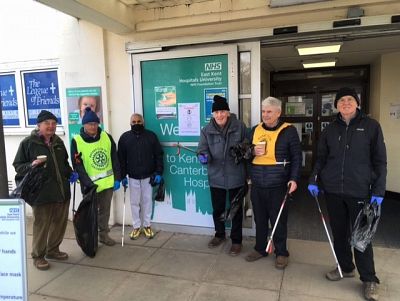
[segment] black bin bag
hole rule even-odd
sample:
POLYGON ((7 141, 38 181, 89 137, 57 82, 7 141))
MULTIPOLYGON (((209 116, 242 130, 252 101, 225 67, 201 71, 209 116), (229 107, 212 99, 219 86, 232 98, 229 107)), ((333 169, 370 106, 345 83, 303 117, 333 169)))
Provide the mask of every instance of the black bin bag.
POLYGON ((84 195, 84 197, 77 210, 73 212, 73 222, 75 233, 76 239, 78 244, 86 255, 93 258, 95 255, 98 248, 98 236, 97 205, 97 199, 96 190, 97 186, 93 186, 93 187, 89 189, 88 193, 84 195))
POLYGON ((15 189, 11 192, 10 197, 13 198, 21 198, 27 203, 32 206, 36 204, 34 203, 48 178, 46 170, 42 164, 37 166, 31 167, 25 176, 16 178, 16 183, 17 185, 15 189))
POLYGON ((154 200, 159 202, 163 202, 165 198, 165 186, 164 181, 162 178, 161 181, 158 186, 154 195, 154 200))
POLYGON ((373 237, 376 232, 380 217, 381 213, 381 206, 375 203, 372 204, 366 201, 364 205, 360 211, 353 226, 353 229, 350 241, 351 246, 360 251, 360 252, 364 252, 368 245, 372 240, 373 237))

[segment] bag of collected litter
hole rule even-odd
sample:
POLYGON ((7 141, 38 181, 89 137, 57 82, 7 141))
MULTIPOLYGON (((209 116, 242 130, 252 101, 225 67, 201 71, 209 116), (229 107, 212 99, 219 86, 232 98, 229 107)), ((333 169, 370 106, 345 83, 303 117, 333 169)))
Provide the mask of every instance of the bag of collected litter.
POLYGON ((162 178, 161 181, 158 185, 158 187, 154 196, 154 200, 159 202, 163 202, 165 197, 165 186, 164 181, 162 178))
POLYGON ((230 205, 230 207, 227 211, 225 215, 225 221, 231 221, 235 216, 239 209, 243 203, 244 198, 246 195, 248 191, 248 186, 247 181, 244 186, 240 189, 232 201, 230 205))
POLYGON ((238 164, 245 160, 249 160, 253 157, 252 153, 254 148, 254 144, 250 143, 246 138, 243 142, 233 146, 230 148, 230 152, 231 156, 235 159, 235 163, 238 164))
POLYGON ((24 177, 16 177, 16 181, 17 187, 11 192, 10 197, 13 198, 20 198, 33 207, 34 203, 47 179, 47 173, 45 167, 42 165, 36 165, 38 166, 31 167, 24 177))
POLYGON ((353 226, 353 229, 350 241, 351 246, 352 246, 361 252, 364 252, 366 248, 371 241, 377 229, 381 213, 381 206, 375 203, 365 202, 364 206, 360 211, 353 226))
MULTIPOLYGON (((97 185, 93 185, 84 196, 82 201, 76 211, 74 210, 75 204, 73 206, 73 222, 75 233, 76 239, 78 244, 86 255, 90 257, 94 257, 98 248, 98 237, 97 204, 97 198, 96 191, 97 185)), ((74 195, 75 197, 75 190, 74 195)))

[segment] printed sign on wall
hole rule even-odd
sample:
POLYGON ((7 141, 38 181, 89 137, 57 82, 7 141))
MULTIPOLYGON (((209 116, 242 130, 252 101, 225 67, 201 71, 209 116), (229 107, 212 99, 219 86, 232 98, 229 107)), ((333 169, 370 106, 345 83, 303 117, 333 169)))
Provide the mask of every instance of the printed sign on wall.
POLYGON ((28 125, 36 125, 37 117, 41 110, 46 110, 52 112, 57 118, 58 124, 61 124, 61 116, 60 103, 58 79, 57 70, 51 70, 53 71, 25 72, 23 74, 25 99, 26 101, 28 125))
POLYGON ((0 96, 2 107, 3 126, 17 126, 21 123, 19 122, 18 109, 18 104, 16 91, 15 76, 14 74, 7 74, 3 75, 0 75, 0 96))

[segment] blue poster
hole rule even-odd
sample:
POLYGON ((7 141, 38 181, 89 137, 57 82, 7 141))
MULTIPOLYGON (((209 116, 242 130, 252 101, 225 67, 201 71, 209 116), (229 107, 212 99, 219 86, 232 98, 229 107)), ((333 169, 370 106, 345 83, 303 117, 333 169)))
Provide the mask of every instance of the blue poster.
POLYGON ((205 120, 206 122, 210 121, 211 117, 212 117, 212 107, 213 99, 215 95, 218 95, 222 97, 227 98, 227 88, 206 88, 208 89, 204 89, 205 113, 205 120))
POLYGON ((19 126, 18 105, 17 96, 16 92, 15 75, 13 74, 8 74, 6 75, 0 75, 0 96, 2 107, 3 126, 19 126))
POLYGON ((27 72, 23 74, 24 84, 24 88, 28 119, 28 125, 36 125, 36 119, 41 110, 47 110, 53 113, 58 118, 58 124, 61 124, 61 117, 60 102, 58 80, 57 71, 44 71, 42 72, 27 72))

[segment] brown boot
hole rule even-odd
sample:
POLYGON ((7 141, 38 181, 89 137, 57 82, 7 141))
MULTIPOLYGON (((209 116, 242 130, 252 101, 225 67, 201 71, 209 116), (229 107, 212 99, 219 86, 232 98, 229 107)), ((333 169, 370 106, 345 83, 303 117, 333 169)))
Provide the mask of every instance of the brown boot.
POLYGON ((108 246, 112 246, 115 245, 115 241, 107 234, 109 233, 101 233, 99 236, 99 241, 104 244, 108 246))
POLYGON ((278 269, 285 269, 288 264, 288 257, 286 256, 280 256, 280 255, 276 257, 275 266, 278 269))
POLYGON ((34 258, 33 261, 35 267, 40 270, 47 270, 51 267, 50 266, 48 262, 48 261, 41 257, 37 258, 34 258))
POLYGON ((234 256, 236 256, 240 254, 242 247, 242 245, 240 244, 233 243, 230 249, 229 254, 229 255, 234 256))
POLYGON ((222 244, 226 239, 225 237, 222 238, 218 237, 214 237, 209 241, 208 246, 210 248, 215 248, 222 244))
POLYGON ((266 254, 265 256, 260 253, 259 252, 254 250, 245 257, 245 260, 249 262, 252 262, 262 258, 263 257, 267 256, 266 254))

